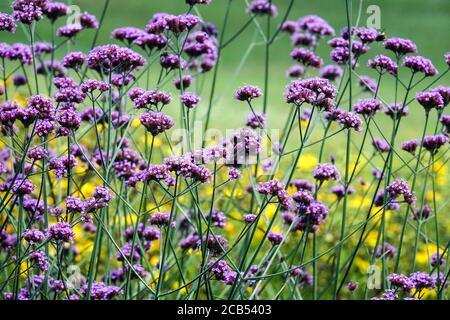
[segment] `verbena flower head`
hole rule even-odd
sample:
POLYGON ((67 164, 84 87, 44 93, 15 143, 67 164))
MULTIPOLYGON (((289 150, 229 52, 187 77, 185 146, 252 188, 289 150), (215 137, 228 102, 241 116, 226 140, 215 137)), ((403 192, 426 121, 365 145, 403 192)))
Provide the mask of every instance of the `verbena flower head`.
POLYGON ((319 68, 323 65, 323 61, 321 58, 311 51, 305 48, 294 48, 291 53, 291 57, 292 59, 301 63, 306 66, 310 66, 314 68, 319 68))
POLYGON ((263 128, 266 126, 267 122, 267 118, 265 114, 263 113, 258 113, 260 112, 254 113, 252 112, 248 114, 247 118, 246 125, 252 128, 252 129, 263 128))
POLYGON ((182 87, 184 90, 190 87, 193 81, 193 80, 192 76, 188 75, 183 75, 181 78, 181 79, 178 77, 172 81, 176 89, 181 90, 182 87))
POLYGON ((5 44, 3 44, 1 49, 0 52, 0 57, 1 56, 8 60, 13 61, 18 61, 22 64, 27 65, 31 65, 33 60, 32 57, 32 51, 30 46, 25 44, 20 43, 16 43, 10 46, 5 44))
POLYGON ((226 163, 231 165, 232 164, 245 164, 249 161, 251 157, 255 156, 260 153, 261 149, 261 136, 255 131, 251 129, 247 128, 241 128, 232 133, 225 142, 224 145, 226 149, 226 163))
POLYGON ((437 92, 441 95, 443 99, 444 107, 450 104, 450 87, 440 86, 438 86, 430 91, 435 92, 437 92))
POLYGON ((314 200, 309 204, 305 205, 300 204, 297 210, 297 219, 295 223, 294 230, 300 230, 308 232, 317 232, 321 224, 323 224, 328 215, 329 211, 328 207, 320 201, 314 200))
POLYGON ((122 72, 127 73, 145 65, 147 61, 140 55, 128 48, 122 48, 116 45, 105 45, 97 47, 90 51, 87 58, 88 67, 103 73, 103 72, 107 73, 109 70, 113 70, 118 73, 122 72))
POLYGON ((186 3, 193 6, 193 5, 200 4, 206 4, 204 5, 210 4, 212 0, 185 0, 186 3))
POLYGON ((25 24, 31 24, 32 22, 41 20, 48 4, 48 0, 15 0, 12 4, 13 12, 12 16, 17 20, 25 24))
POLYGON ((291 36, 292 41, 292 45, 295 46, 315 47, 317 46, 317 40, 315 36, 307 33, 296 33, 291 36))
POLYGON ((69 12, 69 10, 68 6, 63 3, 59 2, 49 2, 46 8, 44 13, 48 19, 52 22, 55 22, 58 18, 66 16, 69 12))
MULTIPOLYGON (((102 282, 93 281, 91 289, 90 296, 92 300, 112 300, 114 297, 119 296, 123 294, 123 290, 119 287, 115 286, 109 286, 102 282)), ((88 284, 86 284, 82 286, 81 291, 84 295, 87 295, 89 288, 88 284)))
POLYGON ((274 245, 279 245, 283 240, 283 234, 270 231, 267 237, 270 242, 274 245))
POLYGON ((40 146, 38 146, 30 149, 27 154, 29 158, 35 161, 45 159, 48 155, 49 154, 47 150, 40 146))
POLYGON ((378 138, 373 138, 372 143, 372 144, 376 150, 382 153, 385 153, 390 151, 390 146, 388 142, 386 140, 378 138))
POLYGON ((416 94, 415 98, 424 108, 428 113, 433 108, 438 110, 444 108, 444 100, 441 94, 437 91, 428 91, 426 92, 420 92, 416 94))
POLYGON ((314 192, 315 188, 314 184, 308 180, 304 179, 295 179, 291 181, 291 185, 295 186, 295 187, 298 191, 303 190, 314 192))
POLYGON ((184 106, 189 109, 195 108, 199 102, 200 102, 201 98, 193 93, 189 92, 184 92, 180 97, 180 99, 184 106))
POLYGON ((380 110, 382 105, 380 101, 376 99, 363 99, 365 100, 360 100, 356 103, 354 107, 354 111, 359 114, 367 116, 373 116, 377 113, 376 112, 380 110))
POLYGON ((434 289, 436 286, 436 279, 427 273, 423 272, 415 272, 411 274, 410 274, 409 278, 412 282, 414 284, 414 288, 419 291, 423 290, 424 289, 434 289))
POLYGON ((171 128, 175 124, 172 118, 160 112, 148 112, 140 115, 140 122, 151 134, 155 136, 171 128))
POLYGON ((99 25, 99 23, 94 15, 91 14, 87 12, 83 12, 79 17, 80 23, 83 29, 98 29, 99 25))
POLYGON ((37 251, 33 251, 30 255, 30 262, 35 265, 38 269, 44 272, 48 270, 49 264, 48 259, 46 255, 43 250, 39 250, 37 251))
POLYGON ((309 15, 301 18, 298 22, 300 29, 309 31, 309 32, 317 35, 321 37, 325 36, 334 35, 335 33, 334 29, 322 18, 318 16, 314 15, 309 15))
POLYGON ((418 221, 422 221, 426 220, 431 216, 432 210, 429 206, 425 204, 421 207, 414 210, 413 211, 411 214, 411 219, 414 220, 418 221))
POLYGON ((170 222, 170 213, 158 212, 150 215, 149 222, 153 225, 155 225, 160 227, 164 226, 168 226, 170 222))
POLYGON ((341 177, 339 172, 335 165, 326 163, 322 163, 317 165, 313 172, 313 176, 316 180, 323 181, 332 180, 339 181, 341 177))
POLYGON ((132 27, 120 27, 122 28, 117 28, 112 31, 111 34, 111 38, 122 41, 128 44, 130 44, 140 37, 148 34, 143 30, 138 28, 132 27))
POLYGON ((388 280, 391 285, 391 286, 396 288, 401 289, 407 292, 411 292, 414 289, 415 285, 413 281, 408 277, 402 274, 397 274, 393 273, 388 276, 388 280))
POLYGON ((348 47, 339 46, 332 50, 330 54, 330 59, 336 63, 340 65, 347 64, 349 60, 350 56, 350 53, 348 47))
POLYGON ((445 114, 441 117, 440 121, 443 126, 443 131, 447 133, 450 133, 450 115, 446 114, 445 114))
POLYGON ((442 253, 436 252, 432 254, 430 260, 430 265, 433 267, 444 265, 445 263, 444 255, 442 253))
POLYGON ((354 292, 355 291, 359 288, 359 284, 358 283, 353 281, 349 281, 346 285, 346 287, 350 292, 354 292))
POLYGON ((35 244, 43 242, 46 238, 43 232, 37 229, 28 229, 24 231, 23 236, 24 239, 31 244, 35 244))
POLYGON ((169 70, 184 69, 186 65, 186 61, 178 56, 174 54, 167 53, 163 53, 160 58, 160 65, 164 68, 169 70))
POLYGON ((277 9, 275 5, 267 0, 254 0, 248 5, 247 10, 247 12, 250 13, 261 16, 265 15, 269 15, 273 17, 277 16, 277 9))
POLYGON ((357 29, 356 34, 363 43, 370 43, 376 41, 377 41, 378 37, 379 37, 379 33, 376 29, 372 28, 369 28, 361 27, 357 29))
POLYGON ((246 214, 242 217, 244 218, 244 222, 247 224, 251 224, 252 223, 256 220, 257 216, 254 214, 246 214))
POLYGON ((215 208, 214 208, 211 213, 211 215, 209 215, 209 214, 205 217, 207 222, 211 221, 212 225, 213 225, 219 228, 224 228, 226 225, 226 217, 224 213, 215 208))
POLYGON ((74 37, 82 30, 83 30, 82 26, 79 24, 73 24, 69 25, 62 26, 56 31, 56 35, 59 37, 64 37, 69 38, 69 39, 74 37))
POLYGON ((354 193, 355 192, 356 192, 355 188, 351 186, 348 186, 346 189, 344 185, 336 185, 338 186, 333 186, 330 191, 337 196, 338 199, 342 199, 346 194, 349 195, 354 193))
POLYGON ((403 106, 402 104, 396 103, 392 103, 383 109, 383 112, 391 118, 394 119, 406 116, 409 114, 409 110, 408 106, 403 106))
POLYGON ((139 35, 136 39, 133 40, 133 44, 137 45, 143 49, 154 50, 154 49, 159 50, 163 49, 167 44, 168 41, 166 37, 162 35, 156 34, 145 34, 147 33, 139 35))
POLYGON ((223 253, 228 247, 228 241, 222 236, 218 235, 214 236, 215 235, 209 235, 209 237, 203 236, 202 240, 198 240, 196 247, 200 248, 202 243, 207 245, 206 246, 206 247, 210 252, 213 256, 217 256, 223 253))
POLYGON ((413 155, 415 155, 416 150, 419 145, 419 141, 417 139, 414 139, 406 141, 401 144, 401 149, 410 153, 413 155))
POLYGON ((317 78, 310 78, 312 79, 300 80, 294 80, 286 87, 285 94, 286 103, 292 103, 298 106, 304 103, 314 104, 320 108, 328 111, 334 107, 334 103, 333 100, 337 93, 336 89, 327 79, 317 78))
POLYGON ((437 153, 441 147, 445 145, 449 140, 449 139, 446 135, 442 134, 437 134, 439 135, 429 136, 425 136, 422 142, 423 147, 433 155, 437 153))
POLYGON ((444 56, 445 61, 448 66, 450 67, 450 52, 447 52, 444 56))
POLYGON ((47 231, 47 237, 51 240, 53 240, 59 242, 73 242, 75 235, 75 234, 72 228, 68 223, 64 222, 57 222, 56 224, 50 225, 47 231))
POLYGON ((358 132, 362 131, 362 121, 360 117, 355 113, 342 110, 336 113, 336 120, 339 124, 343 125, 344 128, 349 129, 353 129, 358 132))
POLYGON ((391 198, 391 199, 395 199, 401 195, 403 195, 404 199, 405 202, 411 205, 415 203, 416 199, 414 194, 410 189, 408 184, 405 180, 399 179, 397 179, 389 185, 387 186, 386 190, 389 194, 391 198))
POLYGON ((262 96, 262 91, 258 87, 250 85, 246 85, 246 86, 241 87, 236 91, 234 95, 235 99, 239 100, 240 101, 250 101, 261 96, 262 96))
POLYGON ((328 66, 324 66, 320 71, 320 77, 326 79, 331 80, 329 81, 334 81, 342 76, 343 71, 342 70, 339 66, 333 65, 326 65, 328 66))
POLYGON ((287 76, 293 78, 298 78, 302 76, 305 72, 305 70, 303 66, 296 64, 297 65, 292 65, 287 71, 287 76))
POLYGON ((391 39, 387 39, 384 43, 384 47, 388 50, 392 51, 393 52, 398 56, 402 56, 409 53, 415 53, 417 52, 417 48, 416 46, 411 40, 399 38, 389 38, 391 39))
POLYGON ((439 73, 430 60, 424 57, 420 56, 409 56, 411 57, 406 57, 403 62, 403 65, 408 68, 414 73, 422 73, 426 76, 433 76, 439 73))
POLYGON ((386 56, 382 55, 377 55, 373 60, 369 60, 368 62, 368 66, 376 70, 380 73, 382 74, 386 72, 387 72, 392 75, 397 75, 397 71, 398 67, 396 63, 393 60, 386 56))
POLYGON ((0 31, 8 31, 14 33, 16 30, 16 25, 13 17, 7 14, 3 13, 0 12, 0 31))
POLYGON ((72 69, 79 70, 83 65, 85 63, 86 57, 82 52, 71 52, 64 57, 63 62, 64 67, 72 69))

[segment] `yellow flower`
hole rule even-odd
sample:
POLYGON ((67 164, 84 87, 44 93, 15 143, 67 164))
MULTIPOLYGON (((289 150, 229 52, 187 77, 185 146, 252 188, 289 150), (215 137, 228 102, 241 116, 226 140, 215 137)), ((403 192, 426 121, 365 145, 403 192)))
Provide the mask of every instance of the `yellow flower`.
POLYGON ((318 158, 314 155, 309 153, 304 153, 300 158, 297 164, 297 169, 301 169, 303 171, 311 171, 314 169, 318 162, 318 158))
POLYGON ((19 93, 17 91, 13 96, 13 101, 17 102, 20 106, 25 107, 27 103, 26 102, 26 98, 19 93))
POLYGON ((265 214, 268 219, 272 219, 272 218, 275 213, 277 209, 277 204, 272 203, 266 206, 265 214))
POLYGON ((228 234, 232 234, 234 232, 235 228, 235 227, 232 223, 228 223, 225 227, 224 229, 228 234))
POLYGON ((370 265, 370 263, 368 261, 364 260, 359 257, 356 257, 354 261, 356 267, 362 271, 366 272, 368 269, 370 265))
POLYGON ((371 202, 371 200, 367 197, 363 197, 358 195, 354 195, 351 197, 349 197, 349 202, 348 200, 349 207, 353 209, 357 209, 360 207, 366 207, 370 206, 371 202))
POLYGON ((376 231, 371 231, 368 235, 366 239, 366 244, 371 247, 373 248, 375 247, 378 235, 378 232, 376 231))
POLYGON ((131 127, 134 128, 138 128, 140 126, 140 122, 139 118, 136 118, 132 120, 131 127))
MULTIPOLYGON (((157 256, 153 256, 152 258, 151 256, 150 263, 152 266, 156 266, 157 265, 159 261, 159 257, 157 256)), ((159 275, 155 274, 155 278, 156 277, 159 275)))

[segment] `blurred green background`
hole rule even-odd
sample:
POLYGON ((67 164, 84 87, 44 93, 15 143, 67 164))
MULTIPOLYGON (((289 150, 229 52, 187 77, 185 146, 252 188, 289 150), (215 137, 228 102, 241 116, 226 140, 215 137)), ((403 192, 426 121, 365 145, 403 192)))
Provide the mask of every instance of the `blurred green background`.
MULTIPOLYGON (((388 37, 396 36, 410 38, 417 44, 420 54, 430 58, 441 72, 447 68, 443 58, 444 53, 450 51, 450 1, 446 0, 383 0, 361 1, 353 0, 353 21, 357 17, 360 4, 362 5, 360 24, 365 25, 368 18, 367 7, 371 5, 378 5, 381 11, 381 27, 388 37)), ((244 124, 246 114, 250 111, 247 106, 231 99, 236 88, 244 84, 251 84, 263 87, 264 63, 264 47, 257 44, 262 39, 253 23, 239 38, 224 50, 220 66, 218 82, 217 101, 212 114, 212 125, 221 128, 234 128, 244 124)), ((187 8, 183 0, 111 0, 99 35, 98 44, 111 42, 110 33, 115 27, 132 26, 143 28, 155 12, 184 13, 187 8)), ((286 119, 290 106, 283 102, 283 89, 289 81, 286 76, 286 70, 292 63, 289 54, 292 49, 289 36, 283 33, 271 48, 269 101, 269 125, 273 128, 280 128, 286 119)), ((345 0, 296 0, 288 19, 295 20, 304 15, 315 14, 327 19, 338 33, 341 28, 347 25, 346 18, 345 0)), ((226 39, 242 27, 248 19, 245 9, 248 1, 242 0, 234 0, 232 4, 231 17, 227 26, 226 39)), ((198 12, 204 20, 211 22, 221 28, 227 0, 213 0, 210 6, 198 6, 198 12)), ((417 125, 422 122, 423 114, 417 104, 410 106, 411 114, 408 124, 402 131, 403 137, 410 138, 417 135, 417 125)), ((100 17, 105 0, 72 0, 65 3, 79 6, 82 11, 88 11, 100 17)), ((80 35, 70 49, 89 51, 95 31, 89 30, 80 35)), ((376 74, 374 70, 368 70, 365 66, 368 59, 384 51, 378 43, 372 45, 372 50, 361 59, 359 73, 368 75, 374 78, 376 74)), ((19 28, 15 35, 0 33, 1 41, 10 42, 27 42, 24 32, 19 28)), ((289 2, 288 0, 274 0, 279 13, 272 25, 274 30, 282 19, 289 2)), ((379 95, 387 102, 392 102, 393 87, 392 82, 384 81, 379 95)), ((204 88, 201 93, 203 101, 199 107, 200 115, 206 111, 209 94, 210 73, 206 79, 204 88)), ((49 22, 39 22, 37 29, 38 36, 49 39, 49 22)), ((317 51, 327 63, 330 50, 323 40, 317 51)), ((10 0, 1 0, 0 12, 10 12, 10 0)), ((441 80, 439 84, 450 85, 450 72, 441 80)), ((266 19, 258 17, 258 22, 265 31, 266 19)), ((428 79, 416 88, 419 89, 428 83, 428 79)), ((159 73, 159 69, 153 68, 155 76, 159 73)))

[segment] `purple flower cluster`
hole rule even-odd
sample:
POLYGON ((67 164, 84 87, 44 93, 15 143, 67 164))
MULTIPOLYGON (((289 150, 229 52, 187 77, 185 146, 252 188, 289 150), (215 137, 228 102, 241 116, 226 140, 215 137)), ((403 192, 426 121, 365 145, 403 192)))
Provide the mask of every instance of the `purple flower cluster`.
POLYGON ((251 112, 253 113, 249 113, 247 117, 246 125, 252 128, 252 129, 263 128, 266 126, 267 122, 267 118, 265 114, 263 113, 255 113, 251 112))
POLYGON ((247 10, 247 12, 257 15, 261 16, 265 15, 269 15, 273 17, 277 16, 277 9, 275 5, 270 1, 266 0, 254 0, 248 5, 247 10))
POLYGON ((216 279, 223 282, 226 285, 230 285, 234 283, 234 282, 237 278, 237 272, 231 270, 225 260, 221 260, 214 262, 210 262, 209 264, 211 268, 211 271, 216 279))
POLYGON ((49 20, 53 23, 59 18, 62 17, 66 16, 69 12, 69 10, 68 6, 63 3, 59 2, 49 2, 46 8, 44 13, 49 20))
POLYGON ((183 104, 186 108, 191 109, 195 108, 200 101, 201 99, 200 97, 190 92, 184 92, 180 97, 180 99, 183 104))
POLYGON ((273 179, 263 183, 258 184, 256 190, 258 193, 271 196, 273 197, 277 197, 278 200, 280 204, 283 208, 289 208, 292 206, 291 203, 291 199, 288 194, 286 190, 285 185, 277 179, 273 179))
POLYGON ((46 236, 49 238, 47 239, 53 240, 59 242, 73 242, 74 236, 75 238, 75 233, 69 223, 63 222, 57 222, 57 223, 49 226, 46 236))
POLYGON ((373 116, 375 115, 377 111, 381 110, 382 105, 380 101, 375 99, 365 99, 357 102, 354 107, 354 111, 359 114, 367 116, 373 116))
POLYGON ((320 57, 316 55, 311 51, 305 48, 295 48, 291 53, 291 57, 292 59, 301 63, 306 66, 310 66, 314 68, 319 68, 323 65, 323 61, 320 57))
POLYGON ((388 142, 386 140, 378 138, 373 138, 372 140, 372 144, 377 151, 383 153, 389 152, 390 150, 390 146, 388 142))
POLYGON ((103 45, 95 48, 89 52, 87 59, 88 67, 102 73, 107 73, 112 70, 116 73, 129 73, 137 68, 144 66, 146 64, 146 60, 140 55, 128 48, 122 48, 116 45, 103 45))
POLYGON ((336 89, 327 79, 315 78, 303 80, 295 80, 290 83, 285 90, 286 103, 292 103, 299 106, 303 103, 313 104, 322 109, 329 111, 335 106, 333 100, 337 93, 336 89))
POLYGON ((248 85, 246 86, 240 87, 236 92, 235 91, 234 98, 240 101, 251 101, 251 100, 259 97, 262 96, 262 92, 259 88, 255 86, 248 85))
POLYGON ((342 76, 343 72, 341 67, 334 65, 326 65, 328 66, 324 66, 320 71, 320 77, 326 79, 327 79, 330 81, 335 81, 342 76))
POLYGON ((12 16, 0 12, 0 31, 8 31, 14 33, 16 30, 16 25, 12 16))
POLYGON ((418 72, 422 73, 426 76, 433 76, 439 73, 430 60, 421 56, 411 56, 406 58, 405 58, 403 62, 403 65, 408 68, 414 73, 418 73, 418 72))
POLYGON ((339 181, 341 178, 340 174, 338 170, 335 165, 326 163, 321 163, 316 166, 316 167, 313 172, 313 178, 321 182, 331 180, 339 181))
POLYGON ((15 0, 12 5, 13 11, 12 17, 17 20, 25 24, 31 24, 32 22, 41 20, 46 9, 48 4, 48 0, 15 0))
POLYGON ((83 65, 86 59, 86 56, 81 52, 71 52, 64 57, 63 62, 64 67, 73 69, 75 70, 79 70, 83 65))
POLYGON ((147 91, 140 88, 135 88, 129 91, 129 97, 133 102, 135 107, 139 109, 142 108, 153 108, 151 107, 161 108, 166 105, 170 103, 172 99, 171 95, 163 91, 155 90, 147 91))
POLYGON ((213 225, 219 228, 224 228, 226 225, 226 218, 225 214, 217 209, 214 208, 211 213, 211 215, 208 214, 206 217, 206 220, 211 222, 213 225))
POLYGON ((429 136, 425 136, 422 142, 423 147, 433 155, 437 153, 441 147, 445 145, 449 140, 449 139, 446 135, 442 134, 437 134, 439 135, 429 136))
POLYGON ((398 67, 396 63, 393 60, 386 56, 382 55, 377 55, 373 60, 369 60, 368 62, 368 66, 376 70, 381 74, 387 72, 392 75, 397 75, 397 71, 398 67))
POLYGON ((404 198, 404 201, 409 204, 411 205, 415 203, 416 199, 414 194, 410 189, 408 184, 405 180, 399 179, 397 179, 389 185, 387 186, 386 190, 391 198, 391 199, 395 199, 399 197, 401 194, 404 198))
POLYGON ((417 52, 417 48, 416 46, 411 40, 399 38, 390 38, 385 41, 384 44, 385 49, 389 50, 393 52, 398 56, 402 56, 409 53, 415 53, 417 52))
POLYGON ((172 118, 168 116, 161 112, 146 112, 140 116, 140 121, 143 126, 154 136, 155 136, 171 128, 175 124, 172 118))
POLYGON ((303 16, 298 22, 298 25, 301 30, 304 30, 321 37, 332 35, 336 34, 335 33, 334 29, 323 19, 321 17, 314 15, 303 16))

